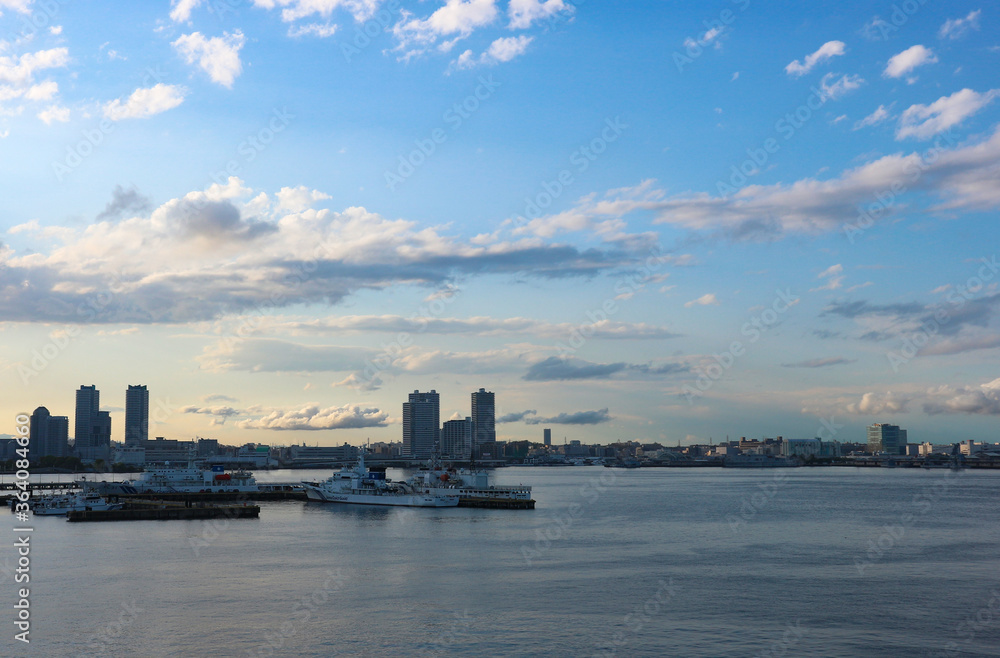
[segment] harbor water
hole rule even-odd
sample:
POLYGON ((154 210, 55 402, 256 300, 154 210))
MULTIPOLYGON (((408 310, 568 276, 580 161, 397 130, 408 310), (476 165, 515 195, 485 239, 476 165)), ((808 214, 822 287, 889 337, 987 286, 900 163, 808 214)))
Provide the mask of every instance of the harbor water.
MULTIPOLYGON (((511 468, 496 471, 496 484, 532 484, 536 510, 382 508, 287 501, 262 502, 260 518, 72 524, 55 517, 31 518, 30 645, 15 642, 13 621, 3 630, 0 654, 35 656, 609 656, 999 656, 1000 648, 1000 472, 838 468, 760 469, 616 469, 596 467, 511 468)), ((2 603, 9 612, 16 602, 16 551, 9 539, 0 555, 2 603)), ((260 482, 326 478, 330 471, 257 472, 260 482)))

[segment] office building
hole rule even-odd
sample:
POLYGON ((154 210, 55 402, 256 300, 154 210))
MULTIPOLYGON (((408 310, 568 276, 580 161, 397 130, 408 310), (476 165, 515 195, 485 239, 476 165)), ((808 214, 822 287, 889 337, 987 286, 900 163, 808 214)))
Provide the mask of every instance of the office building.
POLYGON ((896 425, 881 423, 875 423, 867 428, 867 451, 873 453, 881 452, 892 455, 902 455, 906 453, 907 437, 907 432, 896 425))
POLYGON ((473 454, 478 457, 485 453, 495 456, 496 433, 495 428, 495 394, 482 388, 471 394, 471 410, 473 454))
POLYGON ((148 440, 149 395, 146 385, 129 385, 126 392, 125 415, 125 426, 124 442, 127 447, 140 445, 142 441, 148 440))
POLYGON ((449 420, 443 424, 441 432, 441 455, 448 458, 466 460, 470 458, 472 446, 472 424, 471 417, 459 420, 449 420))
POLYGON ((30 418, 29 431, 29 460, 36 462, 45 456, 61 457, 69 454, 68 439, 68 416, 51 416, 49 411, 44 407, 37 407, 30 418))
POLYGON ((552 446, 551 432, 551 428, 544 428, 543 431, 543 446, 552 446))
POLYGON ((74 437, 75 441, 75 450, 78 456, 84 459, 94 459, 92 455, 94 444, 93 432, 99 409, 99 400, 100 394, 94 385, 80 387, 76 394, 75 419, 74 437))
POLYGON ((432 457, 438 448, 438 444, 440 436, 440 409, 439 396, 434 389, 428 393, 416 391, 408 395, 408 402, 403 404, 403 457, 423 459, 432 457))

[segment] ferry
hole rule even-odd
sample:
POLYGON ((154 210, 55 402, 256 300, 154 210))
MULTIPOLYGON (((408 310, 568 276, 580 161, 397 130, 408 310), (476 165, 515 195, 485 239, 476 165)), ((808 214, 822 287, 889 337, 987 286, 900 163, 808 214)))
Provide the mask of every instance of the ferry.
POLYGON ((364 451, 362 451, 355 466, 349 470, 342 469, 323 482, 303 482, 308 500, 317 502, 351 504, 417 507, 456 507, 459 503, 459 496, 454 493, 439 493, 426 488, 416 487, 409 483, 395 483, 385 477, 385 471, 372 471, 365 467, 364 451))

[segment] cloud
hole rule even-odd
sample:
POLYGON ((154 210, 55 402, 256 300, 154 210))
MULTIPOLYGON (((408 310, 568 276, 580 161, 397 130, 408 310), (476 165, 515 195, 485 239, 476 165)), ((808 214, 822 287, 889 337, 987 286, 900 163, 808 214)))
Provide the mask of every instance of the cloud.
POLYGON ((202 396, 201 400, 206 403, 217 402, 236 402, 238 399, 222 394, 209 394, 211 395, 202 396))
POLYGON ((912 137, 919 139, 927 139, 960 123, 977 112, 990 103, 1000 94, 1000 89, 994 89, 980 94, 970 89, 966 88, 947 96, 943 96, 929 105, 915 104, 903 111, 896 134, 897 139, 912 137))
POLYGON ((54 104, 36 114, 38 118, 48 125, 55 121, 64 123, 70 121, 70 112, 69 108, 64 107, 54 104))
POLYGON ((119 183, 112 192, 112 199, 108 203, 103 211, 97 215, 96 220, 101 221, 121 218, 127 213, 133 213, 138 214, 148 212, 151 208, 151 200, 138 192, 137 188, 133 186, 126 190, 119 183))
POLYGON ((275 339, 262 338, 246 339, 223 339, 207 347, 197 359, 202 369, 215 372, 231 371, 270 372, 340 372, 364 369, 365 359, 375 357, 373 350, 327 345, 306 345, 275 339))
POLYGON ((848 404, 846 408, 850 414, 876 416, 891 413, 905 413, 912 397, 894 394, 891 391, 881 395, 869 391, 863 395, 860 401, 848 404))
POLYGON ((532 42, 533 37, 522 36, 501 38, 494 41, 486 51, 476 58, 471 50, 465 50, 452 64, 452 68, 461 69, 467 69, 482 65, 494 65, 498 63, 507 62, 524 53, 528 45, 532 42))
POLYGON ((184 87, 160 83, 150 88, 137 88, 124 103, 120 99, 116 99, 106 104, 103 109, 104 115, 108 118, 115 121, 132 118, 144 118, 164 112, 180 105, 184 100, 186 91, 184 87))
POLYGON ((222 37, 207 38, 199 32, 181 36, 171 44, 188 64, 198 63, 199 67, 206 72, 213 81, 228 88, 232 88, 235 80, 242 72, 242 64, 239 58, 239 53, 245 42, 244 34, 238 30, 231 34, 226 32, 222 37))
POLYGON ((180 413, 191 414, 196 414, 209 415, 223 418, 241 415, 246 413, 229 406, 222 406, 202 407, 195 405, 189 405, 180 408, 180 413))
POLYGON ((974 10, 963 18, 953 19, 946 20, 939 30, 938 36, 942 39, 948 39, 955 40, 964 36, 969 32, 973 30, 979 30, 979 18, 982 10, 974 10))
POLYGON ((288 187, 283 187, 275 194, 279 201, 278 210, 291 212, 295 213, 300 212, 312 207, 318 201, 331 199, 330 196, 317 190, 311 190, 305 186, 299 186, 294 188, 288 187))
POLYGON ((877 109, 869 115, 858 121, 853 125, 853 130, 858 130, 862 128, 877 125, 890 117, 890 108, 886 108, 884 105, 880 105, 877 109))
POLYGON ((898 78, 909 73, 919 66, 938 62, 936 55, 929 49, 921 45, 915 45, 889 58, 882 77, 898 78))
POLYGON ((254 6, 269 10, 278 7, 282 7, 281 19, 285 22, 291 22, 317 14, 325 18, 330 17, 334 10, 342 7, 348 10, 356 21, 362 22, 371 18, 378 8, 381 0, 253 0, 254 6))
MULTIPOLYGON (((0 9, 9 9, 21 13, 29 13, 31 5, 34 0, 0 0, 0 9)), ((0 15, 2 15, 1 11, 0 15)))
POLYGON ((927 400, 923 405, 924 412, 932 415, 941 414, 959 414, 1000 415, 1000 378, 978 386, 942 386, 930 389, 927 394, 927 400))
POLYGON ((536 410, 527 410, 520 412, 514 412, 502 415, 494 420, 497 424, 517 422, 524 420, 526 416, 538 414, 536 410))
POLYGON ((314 430, 355 429, 387 426, 389 415, 377 408, 363 408, 359 406, 348 406, 321 408, 315 404, 309 404, 299 409, 291 410, 274 410, 259 418, 239 421, 235 424, 241 429, 259 429, 280 431, 289 430, 314 430))
POLYGON ((820 82, 820 90, 823 101, 834 100, 861 86, 866 81, 858 75, 851 75, 843 74, 838 80, 830 81, 838 74, 832 73, 825 74, 820 82))
POLYGON ((857 359, 848 359, 840 357, 832 357, 828 358, 820 358, 793 363, 781 364, 783 368, 819 368, 845 364, 855 363, 857 359))
POLYGON ((714 293, 708 293, 696 299, 689 301, 684 304, 685 309, 696 306, 719 305, 719 301, 714 293))
POLYGON ((522 379, 530 381, 552 381, 586 379, 604 379, 627 368, 628 364, 624 363, 598 364, 576 359, 565 359, 558 357, 552 357, 531 365, 522 379))
MULTIPOLYGON (((583 248, 532 238, 498 241, 483 246, 441 233, 439 228, 404 220, 389 220, 358 206, 339 211, 307 209, 295 214, 277 210, 265 193, 257 194, 236 177, 168 201, 148 214, 117 222, 101 221, 85 226, 60 228, 58 243, 21 254, 6 246, 0 253, 0 268, 21 285, 0 288, 0 316, 11 321, 46 321, 147 323, 204 320, 251 311, 263 316, 299 303, 333 306, 359 290, 382 290, 395 285, 415 285, 437 290, 461 276, 514 275, 545 279, 590 276, 638 264, 648 258, 648 244, 638 250, 627 244, 583 248), (98 294, 103 301, 94 308, 98 294)), ((633 330, 660 333, 663 329, 602 322, 597 328, 608 335, 633 330)))
POLYGON ((786 74, 799 77, 811 71, 817 65, 834 57, 843 55, 845 51, 845 43, 835 40, 824 43, 819 49, 805 57, 803 63, 796 59, 785 67, 786 74))
POLYGON ((329 23, 319 24, 321 23, 310 23, 310 24, 290 26, 288 30, 288 37, 297 38, 305 36, 314 36, 320 38, 326 38, 334 35, 339 27, 335 24, 329 23))
POLYGON ((842 283, 845 277, 842 276, 843 268, 841 264, 835 264, 822 272, 816 277, 819 279, 827 278, 827 282, 822 286, 815 288, 809 290, 812 292, 827 290, 835 290, 842 287, 842 283))
POLYGON ((202 0, 172 0, 171 4, 172 8, 169 14, 170 19, 176 23, 189 22, 192 10, 198 7, 202 2, 202 0))
POLYGON ((393 28, 393 33, 398 42, 397 50, 405 51, 403 56, 404 60, 424 52, 427 48, 435 44, 439 38, 454 35, 452 39, 440 45, 438 49, 447 52, 453 47, 456 42, 469 36, 474 30, 494 22, 498 15, 496 0, 447 0, 446 3, 425 19, 412 18, 413 14, 405 10, 401 11, 403 18, 393 28))
POLYGON ((530 425, 549 424, 586 425, 592 425, 607 422, 613 419, 609 414, 609 409, 605 408, 599 410, 568 413, 563 412, 555 416, 547 417, 535 417, 523 419, 525 423, 530 425))
POLYGON ((547 19, 553 17, 561 12, 572 13, 575 9, 574 5, 563 0, 510 0, 507 12, 510 20, 508 28, 513 29, 527 29, 536 21, 547 19))

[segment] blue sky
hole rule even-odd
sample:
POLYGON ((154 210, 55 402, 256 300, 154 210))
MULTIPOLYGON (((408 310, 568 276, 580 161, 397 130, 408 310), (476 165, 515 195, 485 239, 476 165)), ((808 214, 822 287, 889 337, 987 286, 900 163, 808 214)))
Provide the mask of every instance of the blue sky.
POLYGON ((986 3, 717 3, 511 1, 253 0, 121 3, 0 0, 0 358, 6 418, 41 405, 70 416, 78 385, 97 384, 121 440, 125 387, 147 384, 156 412, 150 433, 175 438, 206 436, 229 442, 336 444, 401 438, 400 407, 408 391, 436 388, 442 395, 442 419, 469 413, 469 394, 482 386, 497 393, 501 439, 539 438, 544 425, 560 437, 596 442, 625 439, 685 443, 740 436, 814 436, 832 425, 839 440, 860 440, 870 422, 897 422, 917 441, 996 440, 994 421, 1000 410, 996 211, 1000 201, 1000 12, 986 3))

